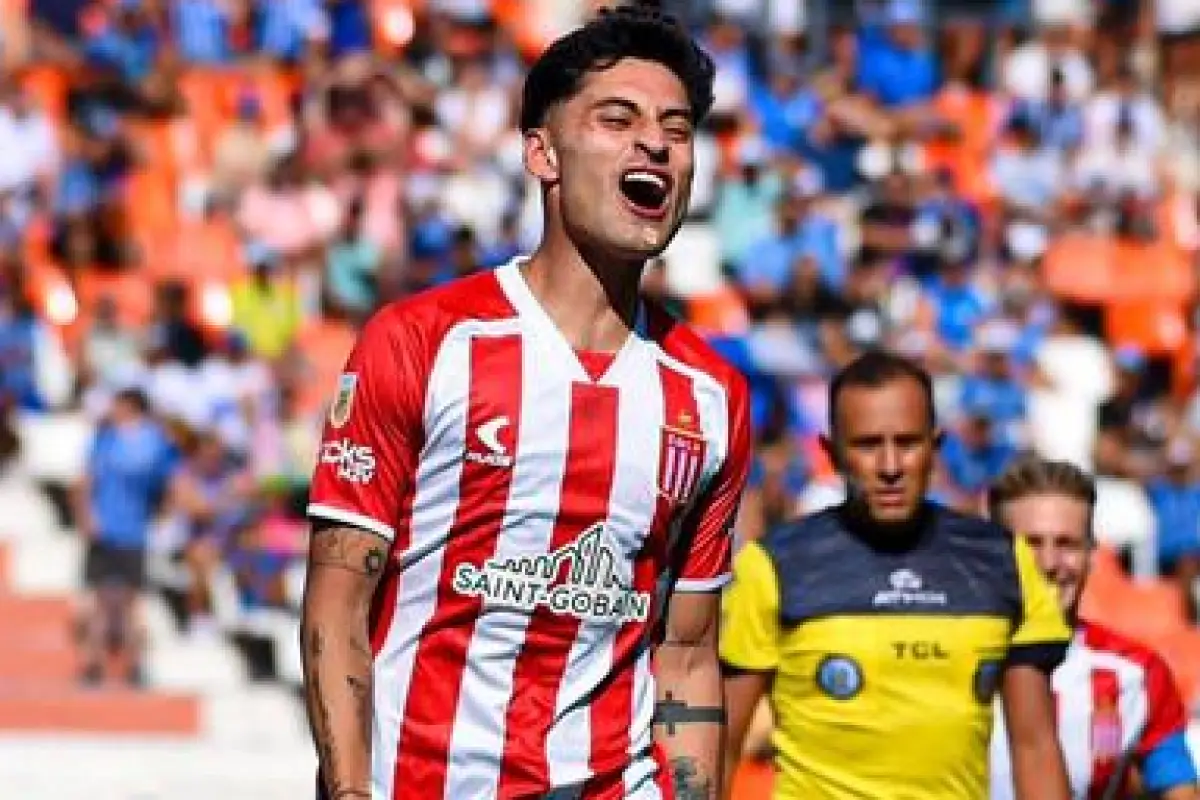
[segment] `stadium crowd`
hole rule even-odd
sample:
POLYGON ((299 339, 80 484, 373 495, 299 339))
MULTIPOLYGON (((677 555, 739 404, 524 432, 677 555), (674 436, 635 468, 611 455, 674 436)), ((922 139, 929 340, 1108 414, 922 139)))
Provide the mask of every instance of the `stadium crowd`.
MULTIPOLYGON (((215 576, 232 575, 242 608, 293 608, 299 595, 290 581, 305 553, 304 499, 325 409, 355 330, 381 303, 514 258, 537 239, 537 198, 522 170, 515 97, 544 16, 566 25, 588 4, 333 0, 108 0, 4 5, 0 114, 0 462, 19 457, 18 419, 82 411, 96 430, 69 512, 80 532, 114 552, 151 553, 185 571, 184 623, 199 635, 212 633, 215 576)), ((964 3, 717 0, 669 4, 695 28, 718 65, 715 111, 697 143, 699 168, 681 244, 648 273, 645 288, 702 329, 751 379, 757 457, 737 532, 750 539, 790 515, 834 502, 839 490, 818 446, 828 375, 867 348, 885 346, 916 358, 935 375, 938 410, 947 431, 935 490, 951 506, 978 509, 984 489, 1020 451, 1031 450, 1086 466, 1099 476, 1098 534, 1138 577, 1177 576, 1194 621, 1193 583, 1200 574, 1200 395, 1194 387, 1195 248, 1200 244, 1200 106, 1178 75, 1172 48, 1200 34, 1200 18, 1185 3, 1064 0, 964 3)))

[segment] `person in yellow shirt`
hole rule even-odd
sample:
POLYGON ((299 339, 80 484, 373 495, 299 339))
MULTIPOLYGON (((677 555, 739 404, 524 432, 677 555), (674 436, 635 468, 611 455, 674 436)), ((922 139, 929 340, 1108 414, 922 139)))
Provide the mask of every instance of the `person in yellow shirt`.
POLYGON ((748 724, 760 699, 768 695, 775 717, 776 799, 786 800, 982 800, 987 797, 993 696, 1000 691, 1007 718, 1018 797, 1022 800, 1068 800, 1069 788, 1055 732, 1050 674, 1064 657, 1070 634, 1054 596, 1024 542, 993 522, 951 511, 926 500, 938 440, 929 375, 905 359, 883 353, 868 353, 843 369, 830 386, 831 433, 824 445, 847 485, 847 499, 841 505, 782 526, 740 550, 722 607, 721 656, 726 672, 729 759, 738 757, 748 724))

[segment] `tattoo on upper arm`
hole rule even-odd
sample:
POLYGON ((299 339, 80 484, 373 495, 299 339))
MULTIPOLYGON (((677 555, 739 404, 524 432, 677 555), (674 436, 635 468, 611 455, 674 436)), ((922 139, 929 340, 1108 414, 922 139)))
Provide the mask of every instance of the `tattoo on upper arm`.
POLYGON ((694 757, 677 757, 670 760, 674 793, 674 797, 678 800, 711 800, 715 797, 715 793, 711 778, 700 774, 694 757))
POLYGON ((665 699, 657 702, 654 722, 665 727, 668 735, 675 735, 677 726, 694 723, 701 723, 726 725, 726 713, 724 707, 697 707, 688 705, 685 701, 676 700, 669 690, 665 699))
POLYGON ((370 545, 364 554, 358 552, 362 547, 354 547, 354 540, 360 536, 370 534, 358 534, 339 527, 328 527, 315 530, 312 538, 310 558, 313 564, 342 568, 370 577, 376 577, 385 566, 387 555, 383 546, 370 545))

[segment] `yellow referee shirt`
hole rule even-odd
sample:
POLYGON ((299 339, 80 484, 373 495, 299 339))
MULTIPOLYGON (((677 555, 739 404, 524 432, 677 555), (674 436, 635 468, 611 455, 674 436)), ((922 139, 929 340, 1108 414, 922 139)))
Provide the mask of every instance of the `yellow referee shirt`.
POLYGON ((988 749, 992 723, 992 701, 1006 663, 1032 663, 1051 671, 1063 657, 1070 635, 1050 586, 1043 579, 1026 544, 995 524, 930 505, 921 537, 904 549, 879 549, 851 531, 836 508, 781 528, 740 551, 723 605, 721 656, 728 668, 775 673, 770 697, 776 720, 777 783, 777 800, 984 800, 988 792, 988 749))

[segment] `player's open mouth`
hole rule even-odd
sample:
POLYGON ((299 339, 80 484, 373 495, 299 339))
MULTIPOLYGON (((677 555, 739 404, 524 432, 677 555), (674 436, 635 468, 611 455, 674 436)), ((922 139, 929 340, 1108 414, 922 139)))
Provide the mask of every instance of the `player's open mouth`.
POLYGON ((659 219, 665 214, 671 185, 671 178, 667 173, 643 169, 634 169, 626 172, 621 176, 620 185, 621 193, 637 215, 659 219))

